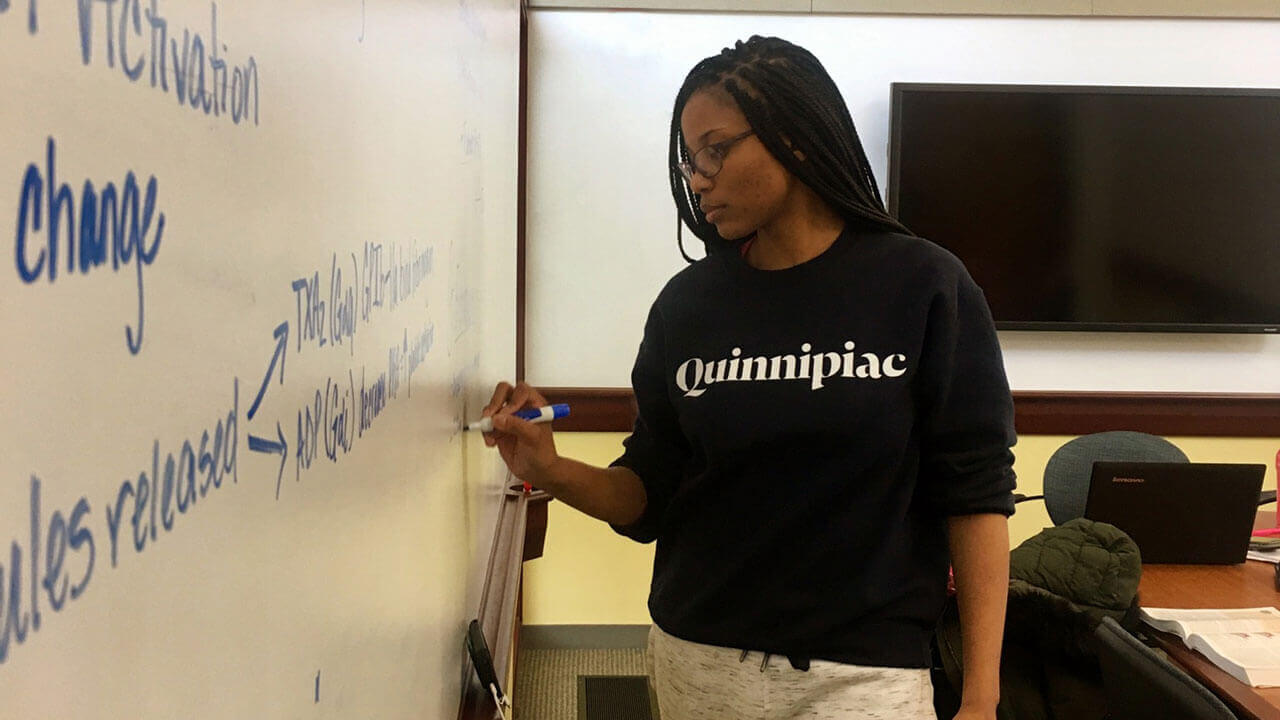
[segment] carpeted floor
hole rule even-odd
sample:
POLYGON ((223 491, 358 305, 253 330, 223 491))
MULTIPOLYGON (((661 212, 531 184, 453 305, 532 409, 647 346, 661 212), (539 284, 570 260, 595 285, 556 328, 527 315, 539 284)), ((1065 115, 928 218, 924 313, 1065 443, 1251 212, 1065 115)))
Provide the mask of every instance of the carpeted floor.
POLYGON ((645 675, 644 654, 643 649, 523 649, 519 651, 518 670, 513 697, 513 720, 577 720, 577 679, 579 675, 645 675))

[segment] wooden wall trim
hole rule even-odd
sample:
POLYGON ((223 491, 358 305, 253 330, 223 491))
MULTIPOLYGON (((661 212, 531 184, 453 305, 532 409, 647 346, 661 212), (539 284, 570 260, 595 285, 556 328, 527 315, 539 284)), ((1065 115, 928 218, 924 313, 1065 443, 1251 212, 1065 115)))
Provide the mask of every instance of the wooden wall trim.
POLYGON ((546 397, 549 403, 568 403, 572 407, 569 417, 555 420, 555 429, 563 431, 629 432, 632 428, 636 414, 636 407, 633 392, 630 388, 540 387, 539 391, 546 397))
POLYGON ((1074 435, 1117 429, 1136 430, 1161 435, 1248 437, 1280 437, 1280 395, 1193 393, 1014 392, 1017 430, 1025 434, 1067 434, 1074 435))
MULTIPOLYGON (((527 509, 530 496, 522 491, 521 485, 508 475, 507 486, 499 510, 477 617, 490 649, 494 666, 503 690, 510 697, 514 689, 513 677, 520 584, 526 534, 527 509)), ((466 660, 465 678, 458 715, 459 720, 491 720, 495 717, 496 705, 487 689, 481 686, 469 656, 466 660)), ((460 636, 456 639, 460 646, 464 638, 460 636)))
POLYGON ((534 490, 527 499, 526 524, 523 557, 524 562, 542 557, 545 546, 545 540, 548 523, 548 506, 552 498, 548 493, 540 490, 534 490))
MULTIPOLYGON (((1192 393, 1016 391, 1014 395, 1016 429, 1021 434, 1077 435, 1110 430, 1132 430, 1174 436, 1280 437, 1280 395, 1192 393)), ((572 408, 570 417, 555 422, 558 430, 573 431, 630 432, 635 415, 635 404, 632 390, 624 388, 549 387, 539 389, 552 403, 567 402, 572 408)))

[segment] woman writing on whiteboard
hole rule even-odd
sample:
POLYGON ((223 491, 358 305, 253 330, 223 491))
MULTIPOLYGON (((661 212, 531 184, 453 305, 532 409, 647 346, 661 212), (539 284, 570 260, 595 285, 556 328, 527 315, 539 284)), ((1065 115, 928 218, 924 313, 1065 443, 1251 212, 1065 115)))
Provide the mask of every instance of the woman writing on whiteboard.
POLYGON ((845 102, 814 55, 781 39, 754 37, 695 65, 676 97, 671 133, 671 185, 681 220, 706 244, 707 256, 670 279, 650 309, 631 379, 639 411, 623 455, 605 469, 558 456, 549 426, 529 424, 509 413, 547 401, 531 386, 500 384, 485 414, 495 419, 489 436, 515 475, 641 542, 658 541, 649 605, 653 621, 649 659, 663 720, 730 718, 933 718, 929 643, 945 599, 949 563, 954 568, 962 626, 965 675, 959 719, 995 718, 1009 555, 1006 517, 1012 512, 1012 403, 993 324, 982 294, 956 257, 911 233, 886 213, 845 102))

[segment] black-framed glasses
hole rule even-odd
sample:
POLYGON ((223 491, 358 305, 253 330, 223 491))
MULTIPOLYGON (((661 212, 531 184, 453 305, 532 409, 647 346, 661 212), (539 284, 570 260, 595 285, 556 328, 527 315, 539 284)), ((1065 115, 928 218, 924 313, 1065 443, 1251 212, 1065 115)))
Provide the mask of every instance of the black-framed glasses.
POLYGON ((718 142, 709 144, 693 154, 688 162, 677 163, 677 168, 688 183, 692 183, 692 176, 695 171, 709 180, 722 170, 724 160, 730 148, 739 141, 753 134, 755 130, 749 130, 740 134, 718 142))

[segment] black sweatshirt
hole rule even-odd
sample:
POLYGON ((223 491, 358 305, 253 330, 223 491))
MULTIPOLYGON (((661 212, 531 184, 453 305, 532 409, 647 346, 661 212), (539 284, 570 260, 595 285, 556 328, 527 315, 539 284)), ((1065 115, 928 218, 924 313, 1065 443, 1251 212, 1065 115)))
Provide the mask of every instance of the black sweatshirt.
POLYGON ((754 269, 735 251, 716 253, 671 278, 650 310, 632 376, 639 414, 622 456, 612 464, 635 471, 645 486, 648 505, 638 522, 615 530, 642 542, 658 541, 648 608, 655 622, 671 635, 701 643, 864 665, 928 667, 929 642, 945 598, 949 563, 946 516, 978 513, 1012 514, 1013 407, 993 324, 983 294, 954 255, 925 240, 898 234, 861 234, 847 229, 827 251, 806 263, 776 272, 754 269))

